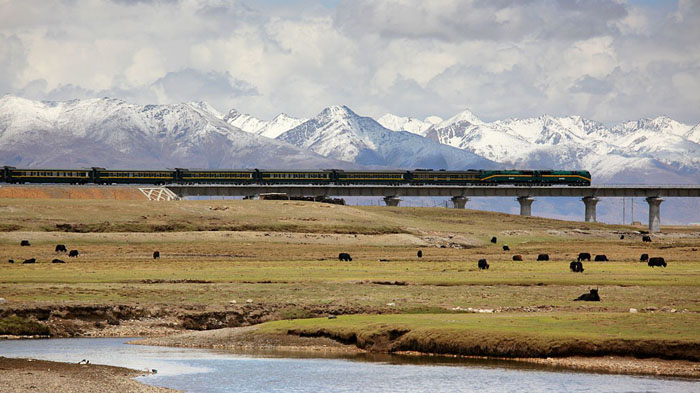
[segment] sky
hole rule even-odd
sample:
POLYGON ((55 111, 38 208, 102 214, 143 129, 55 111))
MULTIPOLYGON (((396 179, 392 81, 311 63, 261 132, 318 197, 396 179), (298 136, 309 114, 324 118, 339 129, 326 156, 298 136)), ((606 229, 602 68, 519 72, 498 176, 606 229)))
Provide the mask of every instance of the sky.
POLYGON ((700 0, 621 0, 318 0, 0 0, 0 95, 10 94, 39 100, 67 100, 110 96, 141 104, 164 104, 204 100, 223 113, 233 108, 267 120, 282 112, 297 117, 312 117, 329 105, 347 105, 357 113, 377 118, 386 113, 419 118, 435 115, 445 118, 468 108, 484 120, 532 117, 547 114, 557 116, 579 115, 608 124, 665 115, 688 124, 700 123, 700 0))

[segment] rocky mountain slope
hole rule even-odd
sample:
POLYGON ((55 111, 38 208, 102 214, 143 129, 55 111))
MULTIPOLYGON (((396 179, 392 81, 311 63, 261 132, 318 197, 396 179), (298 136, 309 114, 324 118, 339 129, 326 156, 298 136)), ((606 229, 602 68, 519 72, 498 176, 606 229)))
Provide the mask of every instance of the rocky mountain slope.
POLYGON ((498 165, 471 152, 444 145, 409 132, 395 132, 387 129, 371 118, 359 116, 346 106, 332 106, 325 109, 315 117, 280 135, 277 139, 333 159, 364 165, 413 169, 417 168, 448 169, 493 168, 498 165))
POLYGON ((110 98, 56 102, 38 102, 10 96, 0 98, 0 160, 3 164, 24 167, 86 167, 99 166, 115 168, 163 168, 170 167, 215 168, 275 167, 286 168, 324 168, 338 166, 337 162, 279 141, 245 132, 223 121, 220 114, 204 103, 189 103, 173 105, 137 105, 110 98))
POLYGON ((260 120, 248 114, 243 114, 234 109, 222 118, 227 123, 248 132, 264 136, 270 138, 276 138, 283 133, 293 128, 306 121, 308 119, 300 119, 294 118, 282 112, 273 119, 269 121, 260 120))

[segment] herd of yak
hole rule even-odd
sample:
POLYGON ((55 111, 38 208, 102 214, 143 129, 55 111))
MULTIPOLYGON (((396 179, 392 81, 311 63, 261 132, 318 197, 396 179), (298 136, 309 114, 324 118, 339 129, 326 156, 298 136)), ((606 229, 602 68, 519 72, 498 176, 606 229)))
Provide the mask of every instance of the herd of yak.
MULTIPOLYGON (((69 258, 79 258, 79 251, 74 249, 69 251, 67 250, 66 246, 62 244, 58 244, 55 248, 55 253, 66 253, 69 258)), ((23 261, 22 264, 33 264, 37 262, 36 258, 30 258, 23 261)), ((25 247, 31 246, 31 243, 27 240, 21 240, 20 246, 25 247)), ((60 264, 65 263, 65 261, 57 258, 54 258, 51 262, 60 264)), ((154 251, 153 256, 154 260, 160 258, 160 254, 159 251, 154 251)), ((8 263, 13 264, 16 262, 12 259, 8 259, 8 263)))
MULTIPOLYGON (((582 261, 591 261, 591 253, 583 252, 578 254, 577 261, 572 261, 569 266, 571 271, 577 273, 582 273, 584 270, 582 261)), ((645 253, 640 256, 640 262, 647 262, 648 266, 653 267, 666 267, 667 265, 663 257, 650 257, 645 253)), ((76 259, 79 255, 79 251, 74 249, 69 251, 64 244, 58 244, 55 248, 55 253, 67 253, 68 257, 76 259)), ((594 301, 599 301, 598 289, 591 289, 590 293, 584 294, 573 300, 594 301)), ((488 270, 490 266, 486 259, 479 259, 477 265, 479 270, 488 270)), ((344 252, 339 254, 338 259, 342 261, 352 262, 352 258, 350 254, 344 252)), ((594 257, 593 261, 609 261, 606 255, 601 254, 594 257)), ((549 254, 539 254, 536 261, 549 261, 549 254)), ((21 263, 26 264, 31 264, 36 263, 36 258, 28 258, 21 263)), ((517 254, 512 257, 512 261, 523 261, 522 255, 517 254)), ((20 246, 32 246, 28 240, 21 240, 20 246)), ((159 251, 153 251, 153 259, 159 259, 160 255, 159 251)), ((651 237, 646 235, 641 239, 645 242, 651 242, 651 237)), ((65 261, 55 258, 51 263, 65 263, 65 261)), ((417 258, 422 258, 424 253, 420 249, 417 253, 417 258)), ((509 245, 502 245, 503 251, 510 251, 509 245)), ((499 241, 493 236, 490 242, 495 244, 499 241)), ((15 263, 14 259, 9 259, 8 263, 15 263)), ((620 235, 620 239, 624 239, 624 235, 620 235)))
MULTIPOLYGON (((578 255, 577 260, 571 262, 569 266, 571 271, 575 273, 582 273, 584 270, 582 261, 591 261, 591 253, 583 252, 578 255)), ((666 267, 667 265, 663 257, 654 257, 650 258, 648 254, 645 253, 640 256, 640 262, 647 262, 648 266, 652 267, 666 267)), ((580 296, 574 301, 601 301, 597 289, 591 289, 589 293, 580 296)), ((477 265, 479 270, 488 270, 490 266, 486 259, 479 259, 477 265)), ((339 253, 338 259, 341 261, 352 261, 350 253, 339 253)), ((610 261, 605 254, 595 255, 593 261, 604 262, 610 261)), ((550 259, 548 254, 539 254, 536 261, 549 261, 550 259)), ((517 254, 512 257, 512 261, 523 261, 522 255, 517 254)), ((652 242, 651 237, 645 234, 642 238, 642 242, 652 242)), ((503 251, 511 251, 509 245, 502 245, 503 251)), ((417 258, 422 258, 424 253, 420 249, 417 253, 417 258)), ((497 237, 492 237, 490 241, 495 244, 498 242, 497 237)), ((622 240, 626 237, 620 234, 620 239, 622 240)), ((379 261, 386 261, 384 258, 379 261)))

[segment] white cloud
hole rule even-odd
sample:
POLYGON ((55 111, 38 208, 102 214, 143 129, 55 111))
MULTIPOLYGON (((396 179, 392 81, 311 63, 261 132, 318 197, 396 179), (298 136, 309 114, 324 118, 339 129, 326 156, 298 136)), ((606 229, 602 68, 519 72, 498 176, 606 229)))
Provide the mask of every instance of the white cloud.
POLYGON ((434 114, 446 117, 468 107, 484 118, 536 116, 545 113, 564 115, 577 113, 606 123, 665 114, 689 123, 700 122, 700 39, 700 3, 680 0, 677 8, 636 5, 620 0, 448 0, 437 2, 414 0, 347 0, 332 9, 304 0, 292 4, 258 3, 252 0, 119 0, 105 1, 27 0, 20 2, 0 0, 0 92, 46 99, 58 99, 110 95, 139 102, 172 102, 205 99, 222 112, 234 107, 267 119, 280 112, 309 117, 330 104, 346 104, 361 113, 376 116, 389 112, 422 118, 434 114))

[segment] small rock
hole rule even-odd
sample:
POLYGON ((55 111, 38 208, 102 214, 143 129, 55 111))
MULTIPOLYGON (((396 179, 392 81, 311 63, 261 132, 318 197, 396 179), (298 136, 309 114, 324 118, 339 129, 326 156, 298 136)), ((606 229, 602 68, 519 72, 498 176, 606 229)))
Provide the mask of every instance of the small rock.
POLYGON ((236 300, 232 300, 228 303, 233 304, 237 304, 237 301, 236 300))
POLYGON ((330 315, 329 314, 328 319, 335 319, 338 317, 334 315, 330 315))
POLYGON ((3 298, 0 298, 0 304, 4 304, 7 303, 7 300, 3 298))
POLYGON ((246 303, 251 303, 254 301, 252 299, 248 299, 247 298, 246 303))
POLYGON ((396 305, 396 304, 392 302, 390 303, 385 304, 388 306, 392 306, 392 307, 396 305))
POLYGON ((638 310, 635 308, 630 308, 629 311, 631 313, 638 313, 638 310))

